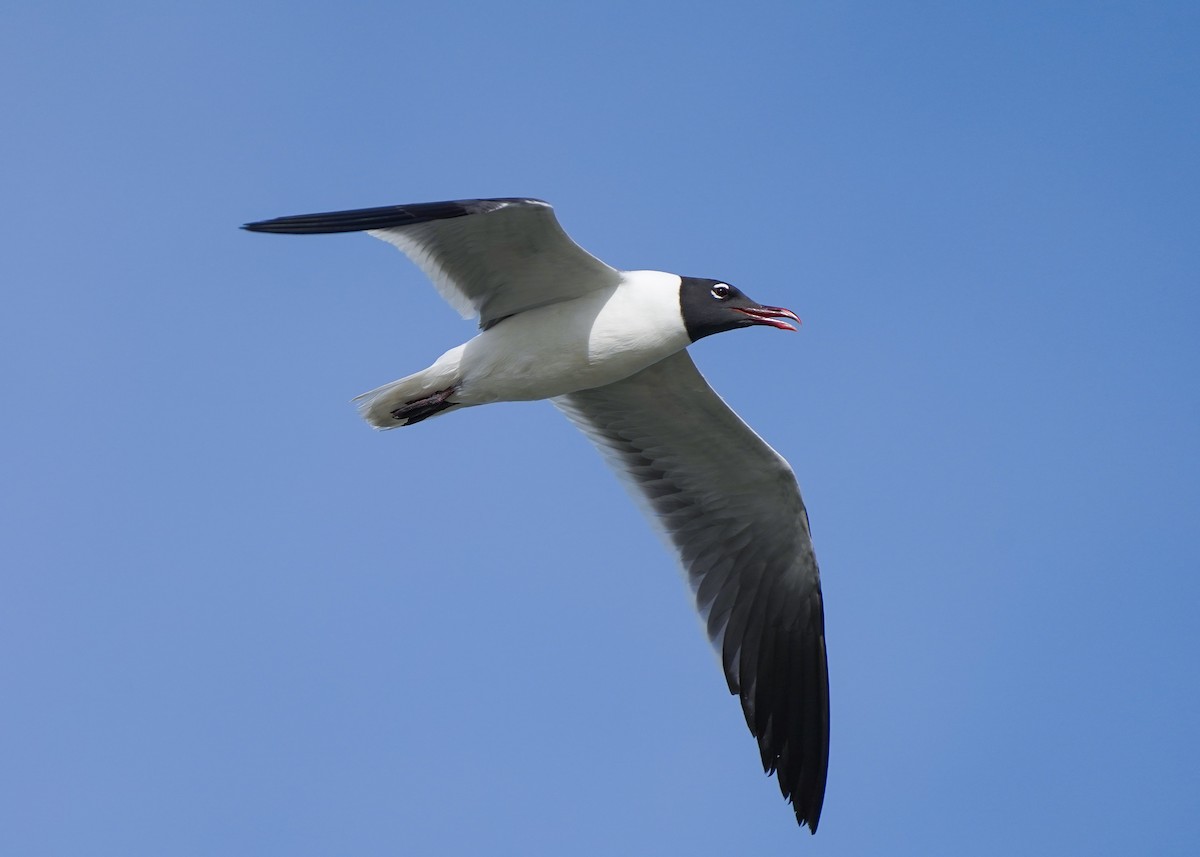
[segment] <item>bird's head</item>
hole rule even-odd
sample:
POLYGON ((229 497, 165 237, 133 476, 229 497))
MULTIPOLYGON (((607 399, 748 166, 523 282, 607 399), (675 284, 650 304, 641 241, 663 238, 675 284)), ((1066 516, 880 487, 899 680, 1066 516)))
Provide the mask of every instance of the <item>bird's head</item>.
POLYGON ((796 327, 781 319, 789 319, 799 324, 800 318, 790 310, 778 307, 761 305, 734 287, 718 280, 682 277, 680 291, 680 309, 689 337, 693 342, 705 336, 737 328, 755 325, 764 325, 795 332, 796 327))

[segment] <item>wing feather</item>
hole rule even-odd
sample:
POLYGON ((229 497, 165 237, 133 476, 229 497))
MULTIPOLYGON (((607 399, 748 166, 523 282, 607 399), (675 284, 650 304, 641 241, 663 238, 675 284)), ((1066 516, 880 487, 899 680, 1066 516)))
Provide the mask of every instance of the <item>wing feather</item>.
POLYGON ((578 246, 564 233, 549 203, 533 199, 505 198, 422 203, 293 216, 246 224, 250 231, 301 234, 364 231, 401 249, 433 282, 444 299, 465 317, 478 316, 483 328, 515 313, 579 296, 618 282, 619 273, 578 246))
POLYGON ((764 771, 776 773, 783 796, 792 802, 798 822, 816 830, 823 801, 828 766, 829 704, 822 596, 806 513, 791 466, 731 411, 704 380, 685 350, 618 383, 555 398, 554 403, 593 441, 678 552, 711 640, 718 649, 730 692, 739 695, 748 727, 758 740, 764 771))

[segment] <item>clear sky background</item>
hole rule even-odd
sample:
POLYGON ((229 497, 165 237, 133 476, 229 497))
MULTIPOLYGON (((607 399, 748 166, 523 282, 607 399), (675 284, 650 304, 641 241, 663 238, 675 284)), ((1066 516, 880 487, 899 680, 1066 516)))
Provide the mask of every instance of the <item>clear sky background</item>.
POLYGON ((1196 855, 1200 781, 1200 546, 1200 8, 1194 3, 204 3, 132 3, 14 5, 0 30, 2 238, 0 532, 0 853, 11 855, 349 855, 428 854, 1196 855), (833 710, 830 782, 818 836, 798 831, 725 688, 671 558, 589 444, 547 403, 476 408, 388 434, 369 431, 349 404, 351 396, 420 368, 473 333, 396 250, 363 236, 295 238, 242 233, 241 222, 311 211, 502 194, 548 198, 573 238, 611 264, 721 278, 805 318, 799 335, 756 329, 704 340, 692 352, 716 389, 795 466, 809 507, 824 580, 833 710))

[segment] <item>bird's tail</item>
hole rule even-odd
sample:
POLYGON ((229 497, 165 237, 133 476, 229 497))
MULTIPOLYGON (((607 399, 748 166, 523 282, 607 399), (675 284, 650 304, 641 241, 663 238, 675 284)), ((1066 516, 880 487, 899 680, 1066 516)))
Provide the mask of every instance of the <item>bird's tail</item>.
POLYGON ((353 401, 362 417, 376 429, 389 429, 412 424, 463 405, 450 401, 456 389, 459 358, 458 349, 454 349, 429 368, 357 396, 353 401))
POLYGON ((462 406, 449 400, 455 388, 448 388, 423 395, 424 390, 421 386, 413 384, 411 378, 405 378, 363 394, 353 400, 363 418, 375 428, 384 430, 412 424, 462 406))

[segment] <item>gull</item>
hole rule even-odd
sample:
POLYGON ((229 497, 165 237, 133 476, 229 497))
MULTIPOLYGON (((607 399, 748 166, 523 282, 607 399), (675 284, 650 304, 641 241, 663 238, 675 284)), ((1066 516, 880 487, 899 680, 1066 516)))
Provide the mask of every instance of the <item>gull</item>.
POLYGON ((795 331, 793 311, 757 303, 729 283, 656 271, 620 271, 592 256, 566 236, 548 202, 525 197, 432 202, 283 217, 245 224, 253 232, 296 234, 364 232, 399 247, 432 281, 444 299, 466 318, 478 317, 479 334, 443 354, 428 368, 366 393, 355 400, 364 419, 379 430, 409 425, 458 409, 495 402, 548 399, 591 440, 675 550, 732 694, 737 695, 766 773, 773 773, 799 824, 816 833, 825 793, 829 742, 829 697, 822 594, 807 513, 791 466, 728 407, 703 378, 685 349, 702 337, 752 325, 795 331))

